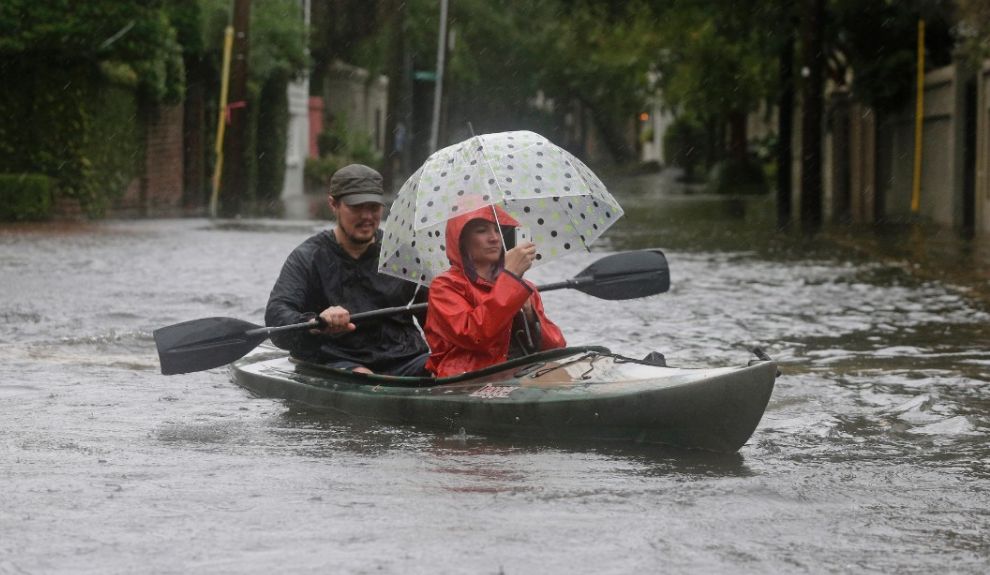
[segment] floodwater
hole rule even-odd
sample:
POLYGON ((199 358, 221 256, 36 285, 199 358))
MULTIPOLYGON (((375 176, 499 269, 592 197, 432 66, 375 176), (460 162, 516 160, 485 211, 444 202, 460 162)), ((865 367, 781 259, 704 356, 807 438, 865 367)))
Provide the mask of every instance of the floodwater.
POLYGON ((314 416, 251 395, 230 383, 226 369, 174 377, 159 376, 151 330, 180 321, 219 314, 260 322, 268 292, 286 254, 316 228, 316 224, 275 222, 215 224, 205 220, 167 220, 0 227, 0 573, 555 573, 986 572, 990 559, 990 309, 987 245, 941 233, 840 229, 812 236, 774 233, 772 199, 690 195, 663 176, 649 176, 614 186, 627 212, 594 253, 546 264, 529 275, 538 282, 562 280, 609 251, 655 246, 665 250, 672 269, 672 292, 637 302, 604 302, 576 292, 546 293, 545 306, 573 344, 603 344, 628 355, 662 351, 674 366, 716 366, 746 363, 755 344, 780 361, 782 374, 762 422, 749 443, 736 455, 723 456, 639 446, 533 444, 314 416))

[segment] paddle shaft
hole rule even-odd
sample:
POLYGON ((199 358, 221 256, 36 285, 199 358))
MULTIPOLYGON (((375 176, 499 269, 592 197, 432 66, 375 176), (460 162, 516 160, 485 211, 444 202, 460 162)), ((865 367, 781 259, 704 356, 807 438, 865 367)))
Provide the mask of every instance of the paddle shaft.
MULTIPOLYGON (((404 306, 396 306, 351 314, 350 318, 351 322, 358 322, 407 313, 414 313, 428 309, 428 305, 426 302, 404 306)), ((259 335, 269 336, 278 333, 312 329, 319 325, 319 321, 315 319, 304 322, 274 327, 262 327, 245 332, 246 336, 251 337, 259 335)), ((578 277, 537 287, 538 291, 543 292, 575 287, 593 282, 596 278, 588 276, 578 277)))

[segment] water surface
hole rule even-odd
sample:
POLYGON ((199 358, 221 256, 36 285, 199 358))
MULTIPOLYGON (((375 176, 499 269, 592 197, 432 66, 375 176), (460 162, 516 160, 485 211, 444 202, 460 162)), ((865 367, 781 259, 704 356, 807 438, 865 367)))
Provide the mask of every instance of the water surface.
POLYGON ((201 219, 0 227, 0 573, 255 573, 288 572, 390 573, 869 572, 984 572, 990 558, 990 317, 982 297, 985 243, 922 234, 920 247, 904 247, 911 234, 842 229, 811 236, 774 233, 770 198, 726 198, 687 193, 662 176, 639 178, 613 186, 627 213, 593 253, 548 263, 530 274, 537 283, 564 279, 609 251, 651 247, 664 248, 672 269, 672 292, 637 302, 607 302, 564 290, 545 295, 546 309, 574 344, 603 344, 630 355, 662 350, 672 365, 697 366, 743 364, 756 344, 781 361, 783 372, 764 418, 750 442, 736 455, 720 456, 639 446, 531 444, 303 414, 272 400, 255 398, 230 383, 225 369, 174 377, 159 376, 151 330, 178 321, 220 314, 260 322, 268 292, 287 253, 321 224, 272 222, 214 224, 201 219))

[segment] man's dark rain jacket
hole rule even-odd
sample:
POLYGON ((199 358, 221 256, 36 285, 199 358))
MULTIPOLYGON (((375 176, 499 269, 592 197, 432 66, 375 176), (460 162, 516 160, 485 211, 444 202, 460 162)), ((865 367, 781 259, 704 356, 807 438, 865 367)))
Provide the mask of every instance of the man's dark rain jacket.
MULTIPOLYGON (((287 259, 268 301, 265 318, 267 326, 279 326, 307 321, 327 308, 335 305, 344 307, 352 314, 388 307, 404 306, 413 298, 416 284, 378 273, 377 269, 380 250, 381 230, 376 240, 357 261, 339 245, 332 230, 326 230, 311 237, 295 249, 287 259)), ((356 362, 377 371, 400 365, 429 350, 409 313, 375 320, 358 322, 356 331, 334 336, 312 335, 305 331, 272 335, 272 340, 278 347, 289 350, 294 357, 322 363, 344 360, 356 362)), ((426 300, 426 290, 421 288, 416 300, 426 300)))

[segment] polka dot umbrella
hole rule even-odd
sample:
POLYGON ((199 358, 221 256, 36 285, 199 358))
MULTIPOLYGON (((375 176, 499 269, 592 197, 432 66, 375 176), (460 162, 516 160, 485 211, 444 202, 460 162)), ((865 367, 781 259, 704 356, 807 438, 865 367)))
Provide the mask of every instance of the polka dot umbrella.
POLYGON ((445 229, 447 220, 483 206, 499 204, 518 221, 537 248, 536 265, 579 250, 586 250, 624 212, 594 173, 577 158, 538 134, 526 130, 475 136, 436 152, 403 184, 383 226, 384 237, 379 264, 379 272, 427 285, 435 277, 450 267, 445 251, 445 229))

